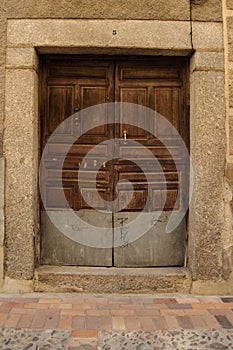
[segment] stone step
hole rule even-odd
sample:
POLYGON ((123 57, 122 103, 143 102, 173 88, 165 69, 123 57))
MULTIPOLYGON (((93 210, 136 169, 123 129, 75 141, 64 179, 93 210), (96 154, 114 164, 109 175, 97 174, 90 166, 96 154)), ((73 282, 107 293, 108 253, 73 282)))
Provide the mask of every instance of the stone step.
POLYGON ((40 267, 35 271, 34 286, 36 292, 68 292, 91 293, 182 293, 189 294, 191 287, 191 275, 189 269, 181 267, 157 268, 120 268, 112 267, 108 268, 104 267, 56 266, 50 266, 46 265, 40 267))

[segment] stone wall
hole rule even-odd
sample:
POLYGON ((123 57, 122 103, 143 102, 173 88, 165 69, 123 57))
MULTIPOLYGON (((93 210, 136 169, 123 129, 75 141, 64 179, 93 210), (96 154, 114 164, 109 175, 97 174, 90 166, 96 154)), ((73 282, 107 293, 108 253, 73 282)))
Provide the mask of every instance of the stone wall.
POLYGON ((189 0, 177 0, 174 7, 174 0, 160 0, 152 2, 148 0, 100 0, 58 0, 26 1, 5 0, 0 7, 0 182, 0 288, 3 280, 3 245, 5 250, 5 291, 30 290, 34 273, 35 237, 38 231, 38 220, 37 171, 38 161, 37 130, 38 58, 36 50, 40 52, 55 52, 54 46, 60 51, 74 47, 124 48, 135 54, 136 49, 150 50, 161 50, 165 53, 186 55, 192 51, 192 43, 195 53, 191 60, 190 82, 191 88, 191 110, 190 123, 191 143, 190 148, 194 171, 194 194, 190 209, 188 256, 188 264, 193 280, 192 292, 197 293, 233 293, 231 268, 233 264, 233 241, 231 205, 233 178, 233 126, 233 78, 233 0, 192 0, 192 11, 189 0), (113 25, 121 30, 121 36, 112 39, 111 30, 113 25), (224 86, 224 63, 223 48, 225 44, 226 81, 230 83, 224 86), (225 129, 225 99, 227 100, 227 133, 225 129), (227 158, 227 180, 225 176, 226 154, 227 158), (13 281, 18 281, 18 288, 13 281), (193 21, 190 25, 190 14, 193 21), (226 151, 226 135, 228 142, 226 151))
POLYGON ((226 180, 227 195, 225 199, 225 223, 224 250, 228 260, 229 260, 231 267, 233 266, 233 233, 232 216, 233 204, 232 200, 233 180, 233 0, 225 0, 223 7, 224 31, 225 61, 225 78, 226 84, 225 88, 226 106, 226 124, 227 144, 226 167, 226 180))

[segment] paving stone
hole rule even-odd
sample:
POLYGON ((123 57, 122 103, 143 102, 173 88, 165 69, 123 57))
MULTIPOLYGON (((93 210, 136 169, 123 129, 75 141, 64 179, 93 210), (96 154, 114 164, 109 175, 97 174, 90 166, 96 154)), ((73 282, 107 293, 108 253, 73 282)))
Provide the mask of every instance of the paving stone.
POLYGON ((232 329, 233 327, 231 323, 227 318, 226 316, 222 315, 215 315, 215 317, 220 324, 223 328, 232 329))
POLYGON ((180 325, 180 327, 187 329, 192 329, 194 328, 189 316, 177 316, 177 320, 179 325, 180 325))
POLYGON ((112 317, 110 316, 100 316, 99 320, 100 322, 100 329, 103 330, 111 330, 112 328, 112 317))
POLYGON ((155 300, 154 298, 154 303, 157 304, 164 304, 162 303, 167 304, 176 304, 177 302, 178 301, 174 298, 156 298, 155 300))
POLYGON ((126 318, 125 316, 126 328, 129 330, 136 330, 141 328, 141 326, 140 322, 138 318, 134 316, 127 316, 126 318))
POLYGON ((206 331, 184 330, 178 331, 149 331, 145 332, 141 331, 123 332, 100 332, 99 339, 98 350, 128 350, 126 349, 135 350, 150 350, 154 349, 159 350, 198 350, 208 350, 214 349, 218 350, 231 349, 233 348, 233 331, 206 331))
MULTIPOLYGON (((99 329, 99 317, 97 316, 87 316, 86 318, 86 322, 85 326, 86 330, 95 330, 99 329)), ((76 328, 79 329, 79 327, 76 328)), ((117 329, 122 329, 120 328, 119 328, 117 329)))
POLYGON ((160 332, 151 332, 133 331, 128 332, 104 332, 100 333, 99 339, 98 350, 121 350, 128 349, 133 350, 150 349, 154 349, 157 344, 157 338, 160 332))
POLYGON ((14 329, 4 328, 0 330, 0 349, 3 350, 49 350, 67 350, 70 333, 69 331, 46 330, 14 329))
POLYGON ((220 299, 225 303, 232 303, 233 301, 233 297, 224 297, 220 299))
POLYGON ((20 319, 17 324, 17 328, 30 328, 33 318, 33 315, 22 315, 20 319))
POLYGON ((91 348, 92 349, 97 347, 97 339, 93 338, 73 338, 71 337, 69 341, 69 346, 72 347, 76 347, 81 349, 84 350, 91 348))
POLYGON ((191 305, 189 304, 170 304, 167 306, 171 309, 191 309, 191 305))
POLYGON ((113 317, 112 321, 113 323, 113 329, 125 329, 125 322, 123 317, 113 317))
POLYGON ((61 316, 60 319, 58 328, 61 329, 71 329, 72 322, 73 320, 72 321, 72 316, 68 315, 63 315, 65 316, 61 316))
POLYGON ((71 337, 89 338, 97 338, 98 336, 98 331, 96 330, 73 330, 71 333, 71 337))
POLYGON ((15 328, 21 316, 18 314, 14 314, 10 315, 10 316, 5 323, 5 326, 11 328, 15 328))
POLYGON ((73 318, 72 327, 75 329, 84 329, 85 327, 85 317, 81 316, 74 316, 73 318))

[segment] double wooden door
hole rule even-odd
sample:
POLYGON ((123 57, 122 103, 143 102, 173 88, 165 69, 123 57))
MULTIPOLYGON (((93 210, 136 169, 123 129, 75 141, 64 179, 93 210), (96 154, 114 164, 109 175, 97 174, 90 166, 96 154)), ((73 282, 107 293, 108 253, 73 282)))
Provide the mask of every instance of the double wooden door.
POLYGON ((47 264, 106 266, 183 266, 185 247, 186 225, 185 218, 171 234, 165 234, 165 228, 172 210, 183 211, 185 193, 178 198, 178 187, 182 185, 188 192, 188 180, 184 170, 178 173, 176 164, 184 161, 179 141, 176 135, 167 134, 167 127, 161 119, 145 118, 138 128, 136 120, 140 119, 140 114, 135 105, 148 107, 160 113, 174 126, 184 140, 188 145, 188 104, 187 63, 186 59, 152 59, 144 58, 136 59, 96 57, 88 58, 60 58, 48 57, 43 60, 41 80, 42 151, 53 132, 62 122, 78 111, 77 115, 63 126, 46 149, 45 161, 43 165, 44 201, 41 212, 41 262, 47 264), (104 227, 109 229, 108 235, 112 237, 112 247, 92 247, 73 241, 61 233, 49 219, 48 211, 61 212, 67 209, 67 203, 63 203, 61 194, 63 190, 70 207, 85 221, 100 230, 104 227), (157 223, 132 243, 128 238, 126 226, 135 219, 141 210, 148 212, 163 211, 157 223), (154 168, 146 175, 138 165, 138 161, 148 165, 151 161, 146 149, 158 160, 160 166, 154 168), (98 105, 111 102, 125 102, 130 103, 122 113, 121 107, 100 112, 98 105), (70 142, 77 131, 81 136, 71 145, 62 165, 60 155, 70 142), (161 138, 173 149, 173 158, 163 143, 161 138), (98 106, 91 108, 87 118, 81 112, 92 106, 98 106), (60 174, 62 168, 62 188, 56 180, 60 174), (93 172, 97 169, 97 177, 93 179, 93 172), (127 124, 123 117, 127 112, 127 124), (117 140, 109 144, 106 140, 117 140), (82 187, 78 181, 81 176, 82 187), (91 155, 84 159, 91 150, 91 155))

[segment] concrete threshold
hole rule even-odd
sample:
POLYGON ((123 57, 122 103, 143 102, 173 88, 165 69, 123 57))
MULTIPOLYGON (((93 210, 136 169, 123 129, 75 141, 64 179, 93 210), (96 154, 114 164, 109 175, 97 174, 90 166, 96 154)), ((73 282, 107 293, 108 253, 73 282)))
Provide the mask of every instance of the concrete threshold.
POLYGON ((37 292, 66 292, 89 293, 179 293, 186 294, 190 293, 192 281, 190 272, 188 268, 180 267, 156 268, 138 268, 96 267, 64 266, 51 266, 45 265, 36 269, 34 279, 34 290, 37 292))

